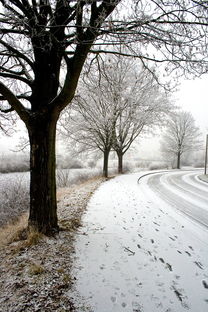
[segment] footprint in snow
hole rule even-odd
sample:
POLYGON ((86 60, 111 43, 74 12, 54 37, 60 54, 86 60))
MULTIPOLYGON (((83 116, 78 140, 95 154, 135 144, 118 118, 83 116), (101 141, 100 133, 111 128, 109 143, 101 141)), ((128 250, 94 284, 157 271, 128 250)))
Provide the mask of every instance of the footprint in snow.
POLYGON ((159 226, 161 225, 156 222, 153 222, 155 225, 159 226))
POLYGON ((166 267, 171 271, 172 271, 172 266, 168 263, 166 263, 166 267))
POLYGON ((191 254, 187 251, 184 252, 189 256, 191 256, 191 254))
POLYGON ((116 297, 113 297, 112 295, 111 300, 114 304, 116 301, 116 297))
POLYGON ((105 265, 103 264, 101 265, 100 266, 101 271, 102 270, 105 269, 105 265))
POLYGON ((203 265, 199 262, 195 261, 194 263, 201 269, 203 270, 203 265))
POLYGON ((168 237, 173 241, 175 241, 175 239, 171 237, 168 237))
POLYGON ((181 303, 183 300, 183 294, 180 292, 182 291, 180 291, 173 286, 172 287, 176 296, 181 303))
POLYGON ((203 279, 202 283, 205 289, 208 289, 208 283, 204 280, 203 279))

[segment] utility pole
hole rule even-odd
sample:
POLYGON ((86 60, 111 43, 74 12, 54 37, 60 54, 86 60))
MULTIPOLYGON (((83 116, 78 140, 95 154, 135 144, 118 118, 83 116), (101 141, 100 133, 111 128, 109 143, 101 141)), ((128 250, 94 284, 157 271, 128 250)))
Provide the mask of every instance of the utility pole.
POLYGON ((208 133, 206 136, 206 143, 205 158, 205 169, 204 173, 206 176, 207 172, 207 165, 208 151, 208 133))

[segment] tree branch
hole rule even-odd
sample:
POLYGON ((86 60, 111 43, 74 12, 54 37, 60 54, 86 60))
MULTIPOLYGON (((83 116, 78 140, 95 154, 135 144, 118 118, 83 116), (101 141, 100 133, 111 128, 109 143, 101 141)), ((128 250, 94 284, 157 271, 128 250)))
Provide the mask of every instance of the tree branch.
POLYGON ((30 66, 30 67, 34 69, 34 65, 32 61, 24 54, 22 53, 18 50, 13 47, 9 44, 0 39, 0 44, 1 44, 7 48, 10 52, 14 53, 14 54, 17 58, 19 57, 25 60, 30 66))
POLYGON ((8 78, 18 80, 23 82, 29 86, 32 87, 32 82, 25 78, 16 74, 6 73, 0 72, 0 77, 8 78))
POLYGON ((13 93, 13 92, 6 87, 1 81, 0 84, 0 92, 8 102, 10 104, 11 108, 15 110, 23 121, 27 124, 29 116, 29 112, 22 104, 13 93))
MULTIPOLYGON (((8 113, 14 111, 14 107, 13 109, 12 107, 8 109, 4 109, 0 108, 0 112, 4 113, 8 113)), ((1 97, 0 99, 1 101, 1 97)))

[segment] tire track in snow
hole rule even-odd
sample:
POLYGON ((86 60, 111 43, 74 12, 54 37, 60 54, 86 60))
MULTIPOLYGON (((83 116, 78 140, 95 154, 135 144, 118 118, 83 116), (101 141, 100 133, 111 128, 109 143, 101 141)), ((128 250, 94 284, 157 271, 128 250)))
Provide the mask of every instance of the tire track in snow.
MULTIPOLYGON (((156 174, 152 176, 148 177, 148 184, 151 189, 155 191, 158 195, 172 206, 178 210, 201 224, 206 227, 208 227, 208 191, 203 191, 203 200, 200 196, 197 196, 198 189, 195 187, 195 200, 193 197, 194 193, 192 188, 191 192, 186 188, 182 187, 178 188, 177 182, 173 182, 175 178, 179 175, 182 181, 182 174, 186 176, 187 172, 181 173, 169 172, 171 173, 164 173, 156 174), (205 197, 207 193, 207 200, 206 202, 205 197), (171 182, 169 181, 171 177, 171 182)), ((188 188, 190 187, 188 184, 188 188)))

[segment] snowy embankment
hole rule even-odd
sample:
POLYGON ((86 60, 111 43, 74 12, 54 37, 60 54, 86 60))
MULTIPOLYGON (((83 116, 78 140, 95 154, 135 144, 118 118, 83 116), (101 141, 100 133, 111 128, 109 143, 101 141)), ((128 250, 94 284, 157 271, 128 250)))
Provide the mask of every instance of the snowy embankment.
MULTIPOLYGON (((142 182, 137 184, 139 174, 132 174, 118 177, 103 184, 91 199, 83 223, 83 227, 80 231, 82 235, 77 235, 74 274, 77 280, 76 287, 73 296, 75 302, 81 302, 77 311, 85 311, 84 306, 88 305, 89 311, 98 312, 119 312, 123 311, 130 312, 180 312, 184 311, 197 312, 208 312, 208 229, 193 220, 159 197, 150 187, 148 183, 149 177, 143 178, 142 182)), ((198 189, 208 196, 208 186, 202 185, 198 189)), ((196 182, 191 179, 191 189, 196 182)), ((185 199, 182 198, 180 202, 184 204, 185 199)), ((184 181, 190 180, 188 176, 184 181)))

